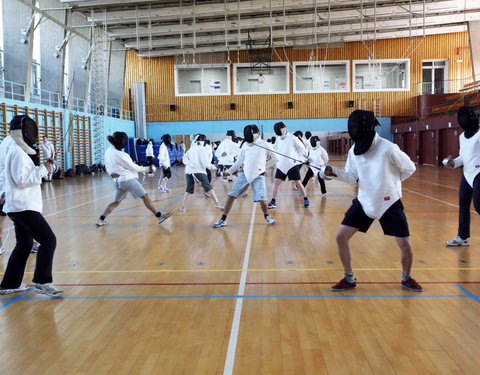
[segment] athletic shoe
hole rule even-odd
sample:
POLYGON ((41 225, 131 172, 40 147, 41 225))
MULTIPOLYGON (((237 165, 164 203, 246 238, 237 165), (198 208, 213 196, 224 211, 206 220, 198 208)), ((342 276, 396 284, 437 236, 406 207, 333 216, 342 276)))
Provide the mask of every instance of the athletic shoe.
POLYGON ((98 227, 103 226, 107 224, 106 220, 103 220, 99 218, 96 223, 97 228, 98 227))
POLYGON ((266 223, 270 225, 272 225, 276 223, 277 221, 277 220, 269 216, 268 215, 265 219, 266 223))
POLYGON ((213 224, 214 229, 215 228, 219 228, 227 225, 227 222, 225 220, 219 219, 218 221, 213 224))
POLYGON ((327 197, 327 193, 322 193, 322 197, 327 197))
POLYGON ((6 289, 0 288, 0 295, 5 295, 20 292, 28 290, 29 288, 28 284, 21 284, 18 288, 8 289, 6 289))
POLYGON ((293 191, 294 189, 295 191, 299 189, 298 188, 295 184, 293 187, 293 191))
POLYGON ((422 292, 423 290, 421 286, 412 278, 409 278, 409 279, 401 282, 403 288, 407 289, 411 291, 418 292, 422 292))
POLYGON ((161 216, 157 218, 158 224, 161 224, 162 223, 167 219, 173 215, 172 211, 169 211, 169 212, 162 214, 161 215, 161 216))
POLYGON ((159 186, 158 189, 162 192, 166 193, 167 192, 163 186, 159 186))
POLYGON ((173 192, 172 191, 171 189, 164 187, 164 192, 169 193, 173 192))
POLYGON ((217 203, 215 204, 215 208, 216 208, 223 211, 224 209, 224 207, 220 204, 222 203, 217 203))
POLYGON ((204 195, 206 198, 210 198, 210 197, 208 193, 204 193, 204 195))
POLYGON ((241 197, 244 198, 248 196, 248 192, 247 194, 246 192, 242 194, 241 197))
POLYGON ((310 204, 309 205, 309 200, 308 199, 304 199, 304 208, 308 208, 310 204))
POLYGON ((276 203, 272 200, 271 200, 268 205, 268 208, 271 209, 276 208, 276 203))
POLYGON ((34 241, 33 244, 31 251, 31 253, 38 253, 38 251, 40 244, 36 241, 34 241))
POLYGON ((179 211, 183 213, 184 212, 186 211, 186 206, 181 206, 179 211))
POLYGON ((44 284, 37 284, 34 286, 34 290, 39 294, 44 294, 50 297, 59 297, 63 295, 63 290, 58 289, 53 283, 48 283, 44 284))
POLYGON ((463 239, 459 236, 456 236, 453 240, 445 242, 446 246, 451 247, 455 247, 460 246, 465 247, 470 245, 468 239, 463 239))
POLYGON ((356 287, 356 280, 352 283, 346 280, 346 278, 343 278, 335 285, 330 288, 331 291, 341 291, 349 289, 352 289, 356 287))
POLYGON ((0 247, 0 255, 4 254, 5 250, 3 247, 4 246, 0 247))

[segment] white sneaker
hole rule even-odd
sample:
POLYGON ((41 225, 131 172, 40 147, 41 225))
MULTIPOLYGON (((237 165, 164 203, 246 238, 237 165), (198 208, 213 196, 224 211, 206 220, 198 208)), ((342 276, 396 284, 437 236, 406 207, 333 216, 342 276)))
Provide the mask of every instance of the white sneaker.
POLYGON ((445 242, 446 246, 453 247, 455 247, 460 246, 465 247, 470 245, 468 239, 463 239, 459 236, 456 236, 453 240, 445 242))
POLYGON ((215 228, 219 228, 227 225, 227 222, 225 220, 219 219, 218 221, 213 224, 214 229, 215 228))
POLYGON ((276 223, 277 221, 277 220, 269 216, 268 215, 265 219, 266 223, 270 225, 272 225, 276 223))
POLYGON ((47 283, 45 284, 37 284, 34 286, 34 290, 38 293, 40 294, 44 294, 50 297, 59 297, 63 295, 63 290, 58 289, 53 283, 47 283))
POLYGON ((0 248, 0 255, 4 254, 5 250, 3 246, 1 247, 0 248))
POLYGON ((164 187, 164 192, 169 193, 173 192, 172 191, 171 189, 164 187))
POLYGON ((103 226, 107 224, 106 220, 103 220, 99 218, 96 223, 97 228, 98 227, 103 226))
POLYGON ((217 203, 215 204, 215 208, 216 208, 223 211, 224 209, 224 207, 220 204, 222 203, 217 203))
POLYGON ((210 198, 210 197, 208 193, 204 193, 204 195, 206 198, 210 198))
POLYGON ((38 251, 40 244, 36 241, 34 241, 33 244, 31 251, 31 253, 38 253, 38 251))
POLYGON ((179 210, 179 211, 183 213, 184 212, 186 211, 186 206, 181 206, 179 210))
POLYGON ((28 284, 21 284, 18 288, 8 289, 6 289, 0 288, 0 295, 5 295, 20 292, 28 290, 29 288, 28 284))
POLYGON ((323 197, 327 197, 327 193, 323 193, 322 196, 323 197))
POLYGON ((170 212, 167 212, 163 214, 161 214, 161 216, 157 218, 158 224, 161 224, 162 223, 167 219, 173 215, 172 211, 168 211, 170 212))

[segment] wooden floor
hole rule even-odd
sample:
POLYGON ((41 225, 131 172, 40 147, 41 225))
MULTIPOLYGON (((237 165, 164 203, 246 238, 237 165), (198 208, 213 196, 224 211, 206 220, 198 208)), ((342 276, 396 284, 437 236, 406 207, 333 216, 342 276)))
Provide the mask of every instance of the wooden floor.
MULTIPOLYGON (((64 299, 48 299, 31 291, 0 299, 0 375, 200 374, 343 375, 379 374, 425 375, 480 374, 480 232, 478 215, 472 216, 472 244, 469 248, 446 249, 443 242, 456 236, 458 188, 461 172, 431 167, 420 167, 404 185, 404 203, 410 226, 415 255, 413 276, 425 287, 422 294, 405 291, 400 286, 399 252, 392 238, 384 236, 379 225, 375 223, 367 234, 357 234, 352 241, 353 262, 359 284, 354 291, 333 294, 328 288, 343 276, 336 250, 335 232, 355 193, 355 187, 334 181, 327 182, 328 198, 321 197, 318 183, 308 185, 311 208, 305 209, 289 183, 283 185, 273 217, 278 219, 278 225, 266 226, 259 205, 254 205, 250 196, 237 200, 225 228, 211 228, 221 213, 199 192, 191 199, 186 213, 178 213, 184 188, 183 168, 173 168, 172 194, 159 193, 155 188, 158 176, 142 179, 148 192, 162 210, 174 210, 176 215, 160 227, 139 201, 129 197, 109 218, 107 227, 96 228, 94 223, 113 195, 112 183, 107 176, 80 177, 44 184, 45 214, 57 235, 58 243, 54 266, 54 281, 65 289, 64 299)), ((223 202, 231 184, 220 180, 214 184, 217 193, 223 202)), ((7 242, 7 251, 0 259, 3 271, 14 242, 12 231, 7 242)), ((24 280, 30 283, 35 259, 32 253, 24 280)), ((267 188, 270 193, 273 179, 269 176, 267 188)))

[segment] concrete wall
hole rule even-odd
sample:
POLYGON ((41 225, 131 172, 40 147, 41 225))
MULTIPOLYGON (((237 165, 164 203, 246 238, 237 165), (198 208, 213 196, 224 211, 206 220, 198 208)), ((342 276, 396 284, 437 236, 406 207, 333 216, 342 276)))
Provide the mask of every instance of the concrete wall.
POLYGON ((27 28, 32 15, 32 10, 26 6, 16 1, 11 1, 7 0, 2 2, 3 9, 4 56, 5 79, 9 81, 25 84, 27 79, 29 47, 28 43, 21 43, 21 28, 27 28))
MULTIPOLYGON (((70 96, 83 99, 86 99, 88 89, 89 75, 88 69, 82 69, 82 59, 87 57, 90 49, 90 43, 84 39, 83 39, 75 35, 68 44, 69 52, 69 76, 70 82, 73 77, 73 82, 71 86, 70 96)), ((83 25, 87 24, 87 19, 80 14, 76 12, 69 14, 68 21, 69 26, 83 25)), ((76 30, 90 39, 90 28, 77 28, 76 30)))
MULTIPOLYGON (((62 84, 63 83, 62 78, 63 73, 62 64, 64 50, 58 58, 54 57, 55 49, 56 46, 61 44, 64 38, 64 29, 52 22, 48 20, 39 25, 41 50, 41 89, 55 92, 62 93, 63 89, 62 84)), ((58 8, 58 1, 54 0, 40 0, 40 8, 58 8)), ((52 11, 48 14, 56 18, 64 23, 65 17, 65 11, 61 10, 59 11, 52 11)))

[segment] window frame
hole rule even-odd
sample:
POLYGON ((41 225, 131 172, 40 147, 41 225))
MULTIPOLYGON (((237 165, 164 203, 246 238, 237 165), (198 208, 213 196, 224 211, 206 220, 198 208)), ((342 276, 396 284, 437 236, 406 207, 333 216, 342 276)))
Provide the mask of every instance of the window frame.
POLYGON ((40 62, 39 62, 34 59, 32 59, 31 84, 30 94, 34 97, 39 98, 41 97, 41 66, 40 62), (36 75, 35 77, 34 71, 36 71, 36 75))
POLYGON ((174 64, 174 75, 175 97, 186 97, 209 96, 227 96, 231 95, 231 83, 230 64, 189 64, 185 65, 181 64, 174 64), (179 93, 179 86, 178 88, 179 80, 179 70, 186 70, 201 69, 201 86, 202 92, 204 87, 203 82, 204 78, 203 73, 205 68, 209 69, 214 68, 227 68, 227 92, 213 93, 179 93))
POLYGON ((350 69, 350 60, 327 60, 325 61, 298 61, 293 63, 293 93, 297 94, 326 93, 341 93, 350 92, 351 88, 350 69), (333 65, 345 65, 346 71, 346 81, 347 85, 346 90, 311 90, 305 91, 301 90, 297 90, 297 79, 296 81, 297 73, 297 66, 307 66, 313 63, 313 64, 317 65, 326 65, 324 66, 333 65))
POLYGON ((410 59, 409 58, 405 59, 386 59, 364 60, 352 60, 352 92, 406 92, 411 91, 411 80, 410 63, 410 59), (355 84, 356 76, 356 66, 360 64, 367 64, 372 62, 377 63, 381 63, 379 64, 388 63, 397 63, 401 62, 406 64, 406 81, 405 88, 391 88, 369 89, 357 89, 355 84))
MULTIPOLYGON (((286 76, 286 91, 270 92, 260 92, 256 91, 248 92, 238 92, 237 77, 237 69, 247 67, 251 68, 251 63, 237 63, 233 64, 234 66, 234 78, 233 76, 234 84, 234 95, 279 95, 290 94, 290 68, 289 70, 290 64, 287 62, 272 62, 268 64, 273 67, 282 66, 286 68, 287 75, 286 76)), ((261 70, 258 72, 261 73, 261 70)))

